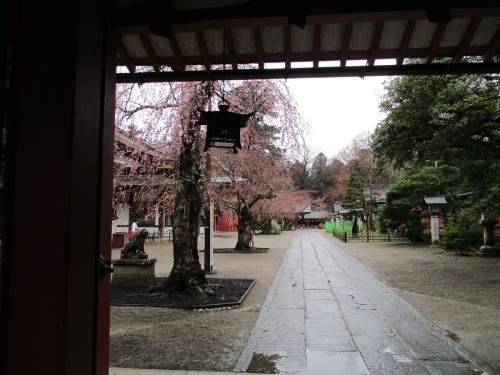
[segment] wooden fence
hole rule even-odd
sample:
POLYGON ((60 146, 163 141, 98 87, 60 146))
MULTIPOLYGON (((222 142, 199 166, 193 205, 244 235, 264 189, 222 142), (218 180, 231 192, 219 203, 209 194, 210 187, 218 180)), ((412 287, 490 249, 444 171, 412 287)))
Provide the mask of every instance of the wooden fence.
POLYGON ((162 236, 161 237, 159 231, 154 230, 150 232, 146 240, 151 242, 164 240, 162 241, 168 240, 168 242, 172 242, 172 229, 170 228, 165 228, 162 236))

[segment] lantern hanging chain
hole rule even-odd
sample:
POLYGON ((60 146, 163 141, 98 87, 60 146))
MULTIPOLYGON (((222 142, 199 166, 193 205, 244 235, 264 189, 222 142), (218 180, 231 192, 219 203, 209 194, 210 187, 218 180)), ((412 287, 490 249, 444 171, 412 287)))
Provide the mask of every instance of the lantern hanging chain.
POLYGON ((225 54, 225 44, 226 34, 226 30, 224 27, 223 32, 223 57, 223 75, 221 85, 221 92, 222 100, 224 103, 225 99, 225 71, 226 67, 225 54))

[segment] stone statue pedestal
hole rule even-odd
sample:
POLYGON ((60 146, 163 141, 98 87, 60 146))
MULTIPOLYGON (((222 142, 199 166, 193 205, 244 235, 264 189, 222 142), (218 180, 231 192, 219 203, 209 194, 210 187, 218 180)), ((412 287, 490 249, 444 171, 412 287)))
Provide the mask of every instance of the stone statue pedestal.
POLYGON ((129 287, 145 287, 155 284, 155 264, 157 259, 136 259, 121 259, 113 260, 113 271, 111 283, 112 286, 129 287))
POLYGON ((500 247, 494 246, 488 246, 484 245, 479 248, 479 255, 486 257, 500 257, 500 247))
POLYGON ((479 252, 480 255, 488 257, 496 257, 500 256, 500 247, 494 246, 494 227, 497 222, 497 217, 488 217, 482 213, 479 223, 483 226, 484 245, 480 247, 479 252))

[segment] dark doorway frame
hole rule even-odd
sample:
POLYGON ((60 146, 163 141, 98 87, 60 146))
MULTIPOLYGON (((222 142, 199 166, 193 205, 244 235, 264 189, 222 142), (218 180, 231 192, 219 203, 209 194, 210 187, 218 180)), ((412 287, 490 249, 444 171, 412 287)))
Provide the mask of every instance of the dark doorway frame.
POLYGON ((2 62, 9 74, 2 76, 2 128, 6 133, 6 149, 3 155, 1 279, 0 374, 108 374, 109 323, 109 276, 99 282, 99 260, 101 254, 109 259, 111 252, 111 214, 112 178, 114 133, 115 47, 108 27, 109 11, 108 2, 88 1, 1 2, 8 22, 2 23, 2 62))

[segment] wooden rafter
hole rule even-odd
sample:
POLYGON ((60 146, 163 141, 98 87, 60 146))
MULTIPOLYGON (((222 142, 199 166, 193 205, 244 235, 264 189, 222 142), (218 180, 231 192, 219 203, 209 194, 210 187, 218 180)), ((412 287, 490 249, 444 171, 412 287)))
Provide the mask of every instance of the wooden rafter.
POLYGON ((287 69, 291 68, 291 32, 290 25, 285 25, 284 28, 284 50, 285 64, 285 68, 287 69))
POLYGON ((346 60, 347 62, 349 48, 352 34, 353 24, 351 23, 346 23, 344 27, 344 32, 342 46, 341 57, 340 66, 345 68, 346 64, 346 60))
POLYGON ((147 35, 141 34, 140 33, 139 37, 148 57, 151 61, 151 65, 153 66, 154 71, 159 72, 161 71, 161 67, 153 47, 147 35))
POLYGON ((176 39, 174 34, 171 38, 168 38, 169 41, 173 52, 175 63, 176 61, 177 69, 182 72, 184 72, 185 71, 186 65, 182 57, 182 55, 176 39))
POLYGON ((500 50, 500 25, 499 25, 496 32, 491 41, 486 51, 482 56, 483 63, 487 63, 491 61, 491 59, 496 52, 500 50))
POLYGON ((319 65, 319 60, 321 45, 321 25, 317 24, 315 25, 314 25, 313 46, 313 52, 312 50, 313 58, 313 67, 318 69, 319 65))
POLYGON ((228 29, 224 29, 225 35, 226 35, 226 39, 229 55, 233 70, 237 70, 238 68, 238 60, 237 60, 235 47, 232 29, 226 28, 228 29))
POLYGON ((117 83, 154 82, 197 81, 205 80, 209 78, 215 80, 277 79, 343 77, 359 77, 417 75, 469 74, 500 73, 500 65, 495 63, 466 63, 452 64, 437 63, 428 65, 424 64, 392 65, 338 67, 304 68, 282 69, 262 69, 214 70, 208 73, 205 71, 169 72, 151 73, 138 73, 134 74, 121 73, 117 74, 117 83))
POLYGON ((258 63, 259 69, 264 69, 264 65, 263 48, 262 40, 261 29, 257 27, 254 27, 253 30, 254 38, 255 42, 255 46, 258 63))
POLYGON ((125 64, 124 64, 132 75, 135 73, 135 65, 133 64, 129 54, 128 53, 123 43, 123 41, 120 37, 120 40, 118 44, 118 54, 119 52, 121 58, 124 60, 125 64))
POLYGON ((375 62, 376 58, 376 52, 378 49, 380 42, 384 25, 384 23, 380 21, 378 21, 377 23, 376 21, 375 29, 373 34, 371 46, 369 54, 367 61, 367 65, 369 66, 373 66, 375 62))
POLYGON ((466 30, 455 55, 453 58, 452 62, 455 64, 460 62, 462 58, 465 54, 468 47, 478 27, 480 22, 480 18, 472 18, 466 30))
POLYGON ((430 45, 428 51, 426 55, 426 64, 432 64, 433 59, 436 55, 437 51, 443 36, 446 29, 447 24, 445 23, 439 23, 437 26, 435 31, 430 45))
POLYGON ((407 22, 407 23, 401 44, 398 56, 396 62, 397 60, 397 65, 402 65, 405 57, 407 55, 408 47, 412 37, 415 28, 416 22, 417 21, 411 20, 407 22))
POLYGON ((202 31, 195 31, 195 34, 199 48, 205 68, 206 72, 211 70, 211 64, 209 56, 204 37, 202 31))

